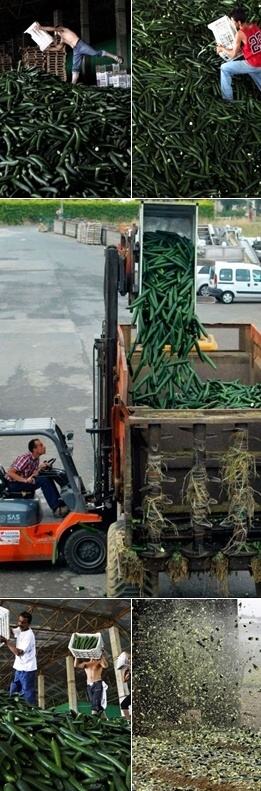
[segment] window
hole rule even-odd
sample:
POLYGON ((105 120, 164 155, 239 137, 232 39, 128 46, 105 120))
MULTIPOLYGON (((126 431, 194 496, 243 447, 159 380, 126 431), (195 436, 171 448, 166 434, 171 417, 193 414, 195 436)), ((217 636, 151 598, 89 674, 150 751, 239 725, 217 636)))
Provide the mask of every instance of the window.
POLYGON ((232 269, 228 269, 222 268, 221 270, 220 268, 219 278, 220 282, 232 282, 233 278, 232 271, 232 269))
POLYGON ((236 269, 236 280, 242 282, 249 282, 250 280, 250 272, 249 270, 244 268, 245 269, 236 269))
POLYGON ((258 270, 253 270, 253 278, 254 282, 261 282, 261 268, 258 270))
POLYGON ((198 274, 204 274, 208 275, 210 271, 210 267, 208 266, 202 266, 199 270, 198 274))

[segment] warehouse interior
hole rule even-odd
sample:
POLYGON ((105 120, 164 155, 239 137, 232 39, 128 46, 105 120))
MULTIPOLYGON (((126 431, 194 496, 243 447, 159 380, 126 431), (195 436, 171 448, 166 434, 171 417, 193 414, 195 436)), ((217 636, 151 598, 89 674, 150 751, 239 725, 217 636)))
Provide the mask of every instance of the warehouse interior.
MULTIPOLYGON (((107 716, 111 718, 120 716, 119 704, 127 693, 127 688, 122 679, 121 671, 115 670, 115 660, 122 651, 130 652, 131 624, 130 603, 125 600, 116 600, 88 599, 84 600, 42 599, 14 599, 0 599, 0 606, 10 610, 10 627, 16 626, 19 613, 25 610, 32 613, 32 628, 35 635, 38 667, 38 705, 42 708, 55 706, 60 711, 72 709, 89 713, 90 707, 86 700, 86 679, 84 671, 80 670, 75 673, 73 667, 73 658, 68 649, 68 643, 73 632, 92 633, 101 632, 109 665, 104 675, 104 679, 108 685, 108 699, 107 716)), ((0 647, 0 688, 8 691, 12 674, 13 656, 5 646, 0 647)))
MULTIPOLYGON (((59 6, 56 0, 13 0, 0 0, 0 73, 8 70, 22 61, 23 65, 34 66, 53 74, 64 80, 70 79, 72 55, 70 48, 66 48, 59 52, 52 51, 52 58, 48 57, 46 64, 46 54, 42 53, 25 31, 33 22, 37 21, 44 25, 56 25, 61 24, 72 29, 86 42, 98 49, 103 49, 120 54, 123 58, 125 68, 130 66, 130 49, 131 23, 130 0, 76 0, 73 4, 66 0, 59 6)), ((85 58, 82 73, 82 80, 87 83, 95 83, 98 58, 85 58)), ((101 63, 110 65, 111 61, 103 58, 101 63)))

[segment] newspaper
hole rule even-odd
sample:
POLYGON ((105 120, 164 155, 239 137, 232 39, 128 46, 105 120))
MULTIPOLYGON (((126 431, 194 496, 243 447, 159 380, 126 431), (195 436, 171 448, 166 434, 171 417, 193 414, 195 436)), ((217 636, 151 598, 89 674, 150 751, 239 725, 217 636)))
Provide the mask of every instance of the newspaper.
MULTIPOLYGON (((231 19, 227 16, 223 16, 208 25, 208 27, 213 33, 217 44, 225 47, 229 49, 232 49, 234 45, 236 33, 236 28, 234 24, 231 19)), ((229 60, 229 56, 224 53, 219 53, 221 58, 225 60, 229 60)))
POLYGON ((53 38, 45 31, 37 29, 37 22, 35 22, 24 32, 29 34, 33 40, 37 43, 37 44, 42 52, 49 47, 53 42, 53 38))

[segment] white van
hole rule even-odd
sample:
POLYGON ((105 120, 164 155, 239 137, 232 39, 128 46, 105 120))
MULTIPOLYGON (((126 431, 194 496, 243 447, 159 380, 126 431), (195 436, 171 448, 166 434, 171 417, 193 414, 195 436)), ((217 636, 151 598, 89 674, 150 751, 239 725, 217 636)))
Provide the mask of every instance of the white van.
POLYGON ((261 301, 261 266, 251 264, 228 262, 224 261, 218 261, 211 267, 208 292, 210 296, 214 296, 217 301, 221 301, 226 304, 230 304, 234 301, 261 301))

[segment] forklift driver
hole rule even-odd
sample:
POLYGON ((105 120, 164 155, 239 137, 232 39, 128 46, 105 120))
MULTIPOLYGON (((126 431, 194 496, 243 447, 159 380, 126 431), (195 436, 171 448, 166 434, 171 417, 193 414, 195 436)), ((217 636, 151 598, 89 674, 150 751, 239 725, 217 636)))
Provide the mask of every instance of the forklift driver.
POLYGON ((18 457, 13 461, 6 474, 6 478, 8 489, 10 493, 24 492, 29 492, 33 495, 36 489, 41 488, 47 502, 55 517, 62 517, 67 515, 69 511, 59 496, 59 493, 54 481, 41 474, 49 468, 47 460, 40 464, 39 460, 40 456, 46 453, 46 448, 40 439, 36 438, 29 441, 28 446, 28 451, 18 457))

